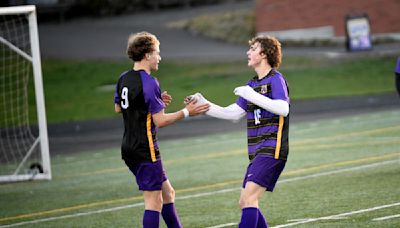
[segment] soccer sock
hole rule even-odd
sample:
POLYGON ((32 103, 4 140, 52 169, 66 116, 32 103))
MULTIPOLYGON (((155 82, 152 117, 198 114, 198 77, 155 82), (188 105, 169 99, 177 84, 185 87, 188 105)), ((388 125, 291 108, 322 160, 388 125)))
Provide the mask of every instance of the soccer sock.
POLYGON ((259 214, 258 212, 258 208, 250 207, 246 208, 244 208, 242 209, 242 213, 241 220, 239 224, 239 228, 256 228, 257 226, 259 214))
POLYGON ((146 210, 144 211, 143 222, 143 228, 158 228, 159 226, 159 222, 160 212, 151 210, 146 210))
POLYGON ((181 228, 182 226, 179 219, 174 203, 163 204, 162 212, 161 213, 164 220, 168 228, 181 228))
POLYGON ((258 208, 258 217, 257 228, 268 228, 268 225, 266 220, 261 211, 258 208))

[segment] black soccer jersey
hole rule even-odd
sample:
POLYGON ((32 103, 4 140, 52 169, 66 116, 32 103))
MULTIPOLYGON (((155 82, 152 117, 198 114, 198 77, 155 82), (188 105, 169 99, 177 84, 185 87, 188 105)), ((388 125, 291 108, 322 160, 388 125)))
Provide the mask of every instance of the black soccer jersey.
POLYGON ((161 92, 158 81, 153 77, 142 70, 138 71, 130 70, 121 75, 116 86, 116 90, 114 100, 115 103, 120 105, 122 111, 124 122, 124 133, 121 148, 121 154, 123 159, 134 163, 149 162, 156 162, 159 158, 159 151, 157 141, 157 127, 153 124, 152 115, 161 111, 165 106, 161 97, 161 92))

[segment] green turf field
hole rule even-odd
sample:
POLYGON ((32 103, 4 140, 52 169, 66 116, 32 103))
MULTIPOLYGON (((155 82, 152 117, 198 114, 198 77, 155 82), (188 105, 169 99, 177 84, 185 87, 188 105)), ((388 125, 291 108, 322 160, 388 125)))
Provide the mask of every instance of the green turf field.
MULTIPOLYGON (((322 120, 292 124, 290 131, 290 153, 287 165, 274 192, 265 194, 259 206, 266 216, 271 227, 400 227, 400 109, 391 111, 379 112, 328 120, 322 120)), ((143 210, 142 198, 133 178, 119 158, 119 148, 108 150, 59 155, 52 157, 53 180, 5 184, 0 185, 0 227, 11 225, 26 227, 140 227, 143 210)), ((241 181, 247 162, 245 132, 234 132, 230 133, 169 141, 159 141, 166 169, 170 179, 176 190, 176 204, 184 227, 223 227, 234 226, 241 219, 238 204, 241 181)), ((161 219, 161 226, 165 226, 161 219)))

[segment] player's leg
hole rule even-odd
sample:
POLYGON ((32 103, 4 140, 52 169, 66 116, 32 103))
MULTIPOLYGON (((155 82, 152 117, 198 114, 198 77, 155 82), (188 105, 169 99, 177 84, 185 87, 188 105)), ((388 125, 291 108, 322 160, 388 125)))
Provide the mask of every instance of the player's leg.
POLYGON ((257 228, 268 228, 268 224, 267 221, 259 208, 258 209, 258 217, 257 228))
POLYGON ((254 207, 258 208, 258 202, 266 190, 266 188, 259 185, 253 182, 249 181, 250 182, 247 182, 245 187, 246 188, 242 189, 239 202, 240 206, 242 209, 248 207, 254 207))
POLYGON ((253 182, 247 182, 244 189, 242 189, 240 196, 239 204, 242 210, 242 214, 240 223, 239 224, 239 228, 254 228, 258 227, 259 217, 260 212, 258 208, 258 204, 259 200, 265 192, 266 188, 259 185, 253 182))
POLYGON ((164 220, 168 228, 178 228, 182 227, 179 217, 176 210, 174 202, 175 200, 175 191, 172 186, 168 179, 167 179, 163 182, 162 187, 162 194, 164 203, 162 209, 161 213, 164 220))
POLYGON ((159 222, 160 214, 162 207, 163 203, 162 192, 162 187, 163 179, 164 175, 161 161, 153 162, 147 162, 136 164, 130 161, 126 160, 124 161, 135 176, 139 189, 139 190, 143 191, 144 202, 145 204, 145 209, 143 217, 143 227, 148 228, 159 227, 159 222))
POLYGON ((162 192, 160 191, 144 191, 143 195, 145 204, 145 209, 143 217, 143 227, 146 228, 158 228, 159 226, 159 222, 160 212, 162 208, 163 201, 162 196, 162 192))
POLYGON ((257 219, 256 226, 242 226, 245 227, 267 227, 267 223, 264 217, 258 207, 258 201, 266 190, 272 192, 282 171, 284 168, 286 162, 282 160, 278 160, 271 157, 258 155, 249 165, 242 185, 243 188, 240 199, 240 205, 242 209, 242 220, 249 220, 245 218, 249 215, 251 221, 251 217, 257 219), (257 212, 257 216, 255 215, 257 212))

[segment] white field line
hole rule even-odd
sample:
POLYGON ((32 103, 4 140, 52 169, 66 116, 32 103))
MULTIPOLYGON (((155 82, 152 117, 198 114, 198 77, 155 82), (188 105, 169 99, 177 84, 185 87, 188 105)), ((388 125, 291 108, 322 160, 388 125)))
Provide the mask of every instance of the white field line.
MULTIPOLYGON (((290 178, 278 181, 278 183, 282 184, 283 183, 291 182, 295 181, 308 179, 323 176, 330 175, 344 172, 353 171, 362 169, 375 167, 377 166, 389 164, 393 163, 397 163, 400 161, 396 160, 390 160, 392 161, 387 161, 375 163, 364 165, 348 168, 340 169, 331 171, 323 172, 305 176, 299 177, 290 178)), ((234 225, 234 223, 225 223, 227 224, 222 224, 214 226, 208 227, 207 228, 227 227, 234 225)), ((303 222, 304 220, 305 219, 300 220, 303 222)), ((337 215, 336 218, 337 220, 337 215)))
POLYGON ((105 209, 94 211, 85 212, 72 214, 52 217, 40 219, 29 221, 17 223, 6 225, 0 226, 1 228, 6 227, 12 227, 24 225, 33 224, 44 222, 52 221, 62 219, 72 218, 77 217, 89 215, 102 213, 131 208, 142 206, 144 205, 143 201, 142 203, 137 203, 135 204, 116 207, 105 209))
POLYGON ((286 179, 278 181, 278 183, 283 183, 290 182, 318 177, 323 176, 335 174, 345 172, 359 170, 367 168, 370 168, 378 166, 390 164, 395 163, 399 163, 399 160, 395 159, 397 160, 392 160, 374 163, 347 168, 340 169, 329 171, 319 173, 303 176, 291 178, 286 179))
MULTIPOLYGON (((313 218, 303 218, 301 219, 291 219, 286 221, 289 222, 296 222, 305 221, 313 218)), ((337 217, 326 219, 329 220, 339 220, 348 219, 348 217, 338 217, 337 215, 337 217)))
POLYGON ((395 214, 397 215, 394 215, 382 217, 372 219, 372 221, 379 221, 391 219, 396 218, 400 218, 400 214, 395 214))
POLYGON ((272 228, 279 228, 292 226, 302 224, 318 221, 323 220, 327 220, 340 218, 351 215, 359 214, 363 213, 377 210, 391 207, 400 206, 400 202, 398 202, 396 203, 378 206, 370 208, 362 209, 356 211, 352 211, 339 214, 326 216, 322 217, 306 219, 296 222, 275 226, 272 228))
POLYGON ((388 121, 393 121, 397 122, 398 118, 398 111, 390 111, 386 117, 387 118, 382 118, 377 114, 365 114, 362 118, 358 116, 349 118, 341 119, 332 119, 326 122, 322 120, 314 122, 304 122, 304 124, 298 124, 292 127, 295 129, 296 135, 303 135, 307 132, 312 131, 314 127, 322 127, 324 131, 331 130, 329 129, 336 128, 339 123, 343 125, 349 129, 354 129, 354 127, 363 126, 367 124, 382 126, 381 124, 388 123, 388 121), (363 118, 368 116, 370 118, 363 118))
MULTIPOLYGON (((286 227, 303 224, 313 222, 324 220, 332 220, 343 219, 347 218, 345 216, 353 215, 355 214, 359 214, 372 211, 391 207, 400 206, 400 202, 399 202, 391 204, 378 206, 370 208, 363 209, 355 211, 352 211, 340 214, 327 216, 316 218, 294 219, 288 221, 297 221, 292 223, 284 224, 272 227, 270 228, 281 228, 286 227)), ((372 221, 379 221, 396 218, 400 217, 400 214, 396 214, 398 215, 394 215, 383 217, 372 219, 372 221)), ((215 226, 209 227, 206 228, 220 228, 238 225, 238 223, 226 223, 228 224, 223 224, 215 226)))
MULTIPOLYGON (((33 224, 51 221, 62 219, 78 217, 90 215, 103 213, 116 211, 126 209, 138 207, 144 205, 143 201, 142 203, 138 203, 130 205, 127 205, 115 207, 104 209, 92 211, 77 213, 67 215, 50 217, 41 219, 39 219, 28 221, 23 222, 0 226, 0 228, 11 227, 19 226, 24 225, 33 224)), ((182 200, 201 197, 206 196, 224 193, 240 190, 239 188, 231 188, 229 189, 224 189, 217 191, 208 192, 196 194, 185 196, 180 197, 176 197, 176 200, 182 200)))
MULTIPOLYGON (((142 203, 136 203, 136 204, 113 207, 110 208, 91 211, 86 212, 76 213, 65 215, 45 218, 22 222, 5 225, 0 226, 0 228, 13 227, 22 225, 33 224, 51 221, 62 219, 78 217, 109 212, 111 212, 125 209, 138 207, 145 205, 142 203)), ((399 163, 398 159, 394 160, 380 162, 364 165, 353 167, 340 169, 303 176, 300 177, 288 178, 277 182, 280 183, 286 183, 300 180, 304 180, 322 176, 330 175, 345 172, 357 170, 379 166, 384 165, 395 163, 399 163)), ((195 198, 207 196, 224 193, 241 190, 236 187, 234 188, 229 188, 216 191, 207 192, 178 197, 176 197, 176 200, 182 200, 195 198)), ((217 227, 224 227, 223 225, 215 226, 217 227)))
POLYGON ((234 226, 238 225, 238 223, 226 223, 228 224, 223 224, 210 227, 206 227, 209 228, 220 228, 234 226))

